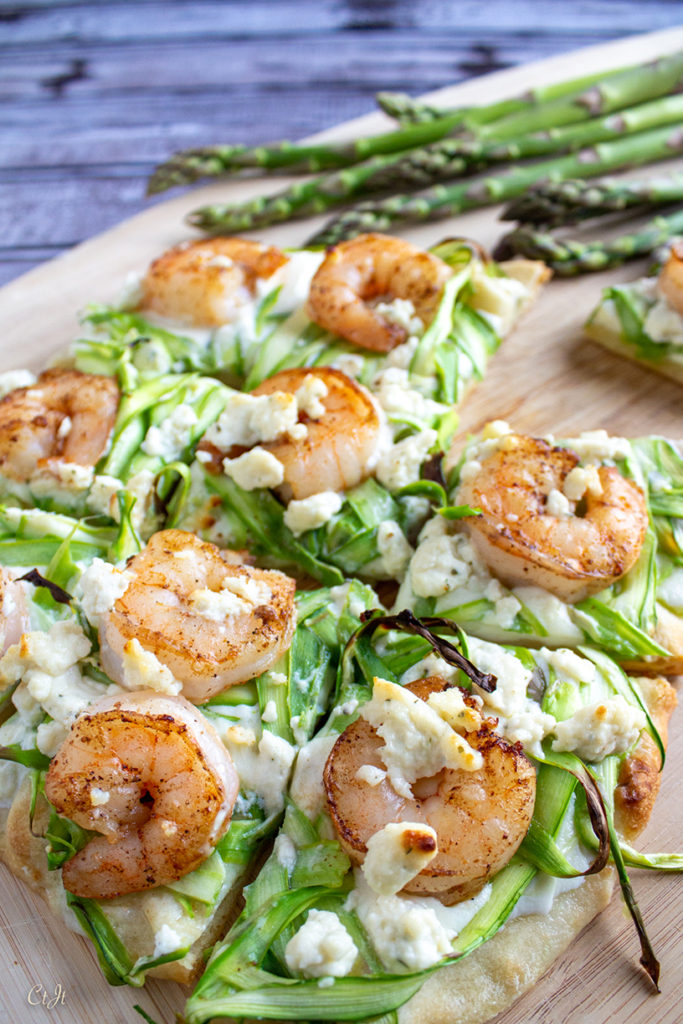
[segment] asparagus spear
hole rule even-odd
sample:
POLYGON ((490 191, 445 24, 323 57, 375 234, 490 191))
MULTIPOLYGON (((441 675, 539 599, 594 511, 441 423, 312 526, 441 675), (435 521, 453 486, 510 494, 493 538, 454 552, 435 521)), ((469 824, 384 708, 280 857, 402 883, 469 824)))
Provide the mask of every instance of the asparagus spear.
POLYGON ((549 182, 534 188, 508 205, 501 215, 502 220, 544 225, 550 227, 573 223, 602 214, 617 212, 633 207, 662 205, 683 200, 683 172, 673 174, 668 178, 658 178, 641 181, 622 181, 607 179, 592 183, 572 179, 559 182, 549 182))
MULTIPOLYGON (((176 185, 187 184, 204 176, 218 176, 249 169, 315 172, 330 168, 346 167, 373 156, 403 151, 457 134, 463 128, 462 113, 457 111, 433 121, 409 125, 388 133, 362 138, 353 142, 300 145, 287 141, 259 147, 231 146, 204 147, 180 152, 156 169, 149 182, 148 191, 154 193, 176 185)), ((581 88, 536 107, 521 109, 489 124, 473 125, 479 137, 501 141, 513 139, 521 135, 587 119, 677 91, 683 82, 683 51, 650 63, 621 70, 585 88, 581 88)))
POLYGON ((440 107, 419 101, 404 93, 384 91, 376 95, 377 103, 384 112, 404 125, 436 120, 447 114, 460 113, 464 124, 487 124, 513 113, 537 107, 547 102, 600 84, 609 78, 634 70, 633 66, 604 71, 548 85, 537 87, 515 97, 495 102, 484 106, 455 108, 440 107))
POLYGON ((203 230, 215 233, 251 230, 297 217, 317 214, 343 203, 360 194, 368 195, 391 189, 416 189, 479 170, 496 163, 563 152, 572 152, 583 147, 658 126, 683 123, 683 94, 646 103, 615 115, 611 115, 501 143, 446 139, 422 148, 390 156, 376 157, 352 167, 313 178, 271 195, 259 196, 242 204, 206 206, 189 214, 188 223, 203 230))
POLYGON ((620 265, 630 259, 649 253, 683 231, 683 210, 670 215, 659 216, 638 231, 607 242, 583 242, 575 240, 558 240, 548 233, 537 231, 530 227, 521 226, 503 238, 495 250, 495 257, 501 260, 517 255, 544 260, 560 276, 573 276, 583 273, 599 271, 620 265))
POLYGON ((583 149, 577 153, 548 160, 509 168, 498 173, 452 184, 441 184, 416 194, 401 194, 373 202, 365 202, 333 218, 309 240, 308 245, 330 245, 365 231, 385 231, 398 222, 413 223, 439 219, 476 208, 508 200, 521 194, 532 185, 545 180, 559 180, 569 177, 589 178, 621 169, 667 158, 683 151, 683 132, 669 127, 661 127, 583 149))

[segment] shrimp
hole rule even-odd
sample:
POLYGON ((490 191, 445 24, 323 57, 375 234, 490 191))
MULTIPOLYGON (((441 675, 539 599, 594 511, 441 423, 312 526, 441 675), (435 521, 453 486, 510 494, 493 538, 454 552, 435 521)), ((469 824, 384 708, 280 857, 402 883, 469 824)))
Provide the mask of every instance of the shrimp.
POLYGON ((236 316, 240 307, 249 301, 255 293, 257 280, 270 278, 276 270, 287 262, 287 257, 277 248, 241 238, 215 238, 183 243, 167 251, 152 263, 142 283, 142 298, 138 308, 152 311, 168 319, 198 327, 212 327, 231 322, 236 316))
POLYGON ((45 781, 45 795, 56 810, 84 828, 100 833, 62 866, 62 880, 67 891, 84 898, 106 899, 175 882, 205 861, 228 828, 240 783, 229 753, 211 724, 181 696, 168 697, 149 690, 100 699, 79 715, 49 767, 45 781))
POLYGON ((679 242, 672 245, 668 258, 661 270, 658 278, 657 287, 659 292, 676 311, 683 316, 683 243, 679 242))
MULTIPOLYGON (((374 727, 360 717, 339 736, 323 770, 328 807, 339 841, 354 864, 363 864, 369 838, 390 823, 403 821, 429 825, 437 834, 438 854, 400 891, 436 897, 447 906, 475 895, 489 878, 508 863, 529 829, 535 798, 535 771, 518 744, 511 744, 493 731, 493 720, 484 718, 479 730, 464 732, 464 740, 483 756, 483 766, 475 772, 445 768, 430 778, 418 779, 413 786, 413 799, 398 795, 387 778, 372 786, 359 781, 357 771, 366 764, 383 769, 382 752, 383 741, 374 727)), ((450 688, 442 677, 427 677, 406 687, 425 702, 430 695, 450 688)), ((466 703, 478 707, 469 694, 462 692, 466 703)))
POLYGON ((82 466, 94 466, 104 451, 115 422, 119 400, 119 388, 112 378, 66 369, 51 369, 42 373, 34 385, 13 390, 0 401, 0 473, 15 481, 26 482, 39 470, 51 470, 61 463, 75 463, 82 466))
POLYGON ((372 307, 373 301, 399 298, 412 301, 417 315, 426 326, 431 322, 438 306, 444 284, 452 274, 452 270, 444 261, 404 240, 379 234, 365 234, 332 247, 314 276, 310 288, 306 312, 315 323, 363 348, 386 353, 406 340, 409 332, 404 326, 391 322, 372 307))
POLYGON ((201 541, 193 534, 171 529, 154 534, 142 552, 129 560, 127 568, 132 577, 124 593, 115 601, 111 610, 100 618, 99 629, 102 665, 111 678, 125 686, 127 659, 140 650, 151 652, 182 685, 183 696, 198 704, 229 687, 264 673, 290 645, 296 621, 295 581, 278 571, 245 566, 234 552, 221 552, 215 545, 201 541))
POLYGON ((304 412, 298 417, 306 426, 306 436, 296 441, 286 436, 261 445, 279 460, 284 468, 284 481, 276 490, 284 500, 303 499, 322 491, 338 492, 354 487, 371 474, 380 453, 388 442, 387 426, 382 412, 369 392, 362 386, 341 371, 329 367, 283 370, 265 381, 254 390, 254 396, 281 392, 295 394, 309 378, 322 383, 322 415, 314 420, 304 412))
POLYGON ((596 469, 597 485, 588 489, 579 502, 567 500, 561 492, 567 478, 579 463, 578 455, 567 449, 551 446, 544 440, 511 435, 505 446, 497 450, 481 463, 481 468, 460 485, 457 502, 480 508, 484 515, 463 520, 463 528, 468 531, 474 545, 493 573, 506 583, 536 584, 566 601, 575 602, 612 584, 628 572, 638 559, 649 521, 644 495, 636 483, 623 477, 615 467, 602 466, 596 469), (560 514, 549 510, 549 496, 559 497, 563 508, 560 514))

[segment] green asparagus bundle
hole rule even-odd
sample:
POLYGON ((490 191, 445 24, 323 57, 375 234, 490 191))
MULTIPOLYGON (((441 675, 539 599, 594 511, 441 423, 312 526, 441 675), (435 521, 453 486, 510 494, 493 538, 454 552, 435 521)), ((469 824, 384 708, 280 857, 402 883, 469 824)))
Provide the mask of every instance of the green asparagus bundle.
POLYGON ((606 242, 559 239, 548 233, 523 225, 506 235, 497 246, 495 253, 497 259, 507 259, 515 255, 544 260, 559 276, 575 276, 583 273, 599 271, 618 266, 627 261, 649 253, 683 232, 683 209, 673 214, 658 216, 641 229, 606 242))
POLYGON ((585 146, 605 142, 656 127, 680 124, 683 119, 683 96, 678 95, 638 105, 616 115, 608 114, 589 121, 501 141, 470 140, 462 138, 448 138, 418 149, 387 156, 377 156, 348 168, 313 178, 271 195, 260 196, 237 205, 214 205, 198 209, 189 215, 188 223, 205 231, 219 233, 252 230, 294 218, 318 214, 358 196, 398 189, 424 188, 436 182, 460 177, 495 164, 554 154, 575 152, 585 146))
POLYGON ((300 145, 286 141, 267 146, 252 147, 230 145, 198 148, 179 153, 156 169, 149 183, 149 193, 155 193, 176 185, 188 184, 202 177, 216 177, 252 169, 264 171, 315 172, 328 168, 346 167, 371 157, 399 152, 428 144, 466 131, 478 138, 503 141, 527 134, 586 120, 676 92, 680 86, 683 73, 683 53, 675 53, 648 64, 623 69, 595 80, 580 79, 567 94, 557 88, 547 102, 517 104, 514 109, 498 104, 469 113, 469 121, 464 124, 462 111, 447 113, 437 119, 403 127, 391 132, 359 139, 354 142, 300 145), (509 111, 502 118, 501 109, 509 111))
POLYGON ((531 164, 520 165, 490 175, 452 184, 437 185, 418 194, 402 194, 374 202, 362 203, 331 220, 308 241, 308 245, 331 245, 362 232, 387 230, 397 223, 418 223, 442 218, 514 198, 539 181, 558 180, 568 177, 590 178, 612 171, 668 158, 683 151, 683 134, 678 130, 664 127, 598 144, 573 154, 531 164))
POLYGON ((574 179, 540 184, 507 206, 501 216, 502 220, 541 225, 551 227, 575 223, 581 220, 640 207, 658 206, 683 201, 683 173, 675 173, 670 176, 640 181, 622 181, 611 179, 588 183, 574 179))

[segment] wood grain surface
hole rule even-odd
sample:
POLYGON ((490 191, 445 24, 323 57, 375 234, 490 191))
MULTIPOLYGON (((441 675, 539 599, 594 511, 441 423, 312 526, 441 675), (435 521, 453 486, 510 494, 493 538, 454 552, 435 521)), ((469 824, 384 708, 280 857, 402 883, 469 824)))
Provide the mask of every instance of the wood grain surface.
POLYGON ((224 141, 256 144, 275 138, 298 138, 372 110, 377 90, 395 89, 418 93, 494 71, 623 36, 662 29, 682 22, 680 0, 487 0, 486 4, 463 0, 127 0, 0 0, 0 285, 67 248, 145 209, 145 182, 154 165, 179 148, 224 141))
MULTIPOLYGON (((551 282, 533 310, 493 360, 487 377, 462 407, 462 432, 475 429, 491 418, 508 418, 518 429, 562 433, 597 427, 632 436, 651 432, 683 437, 680 387, 608 354, 582 339, 581 325, 605 285, 635 275, 642 268, 636 263, 632 268, 570 282, 551 282)), ((679 995, 683 980, 683 908, 678 877, 633 872, 634 884, 647 927, 662 962, 662 995, 653 996, 638 966, 638 941, 618 899, 591 925, 542 981, 496 1020, 498 1024, 674 1024, 683 1018, 679 995)), ((87 301, 113 299, 127 270, 140 269, 164 247, 187 236, 181 217, 190 209, 211 199, 235 199, 257 193, 262 183, 216 184, 158 205, 5 287, 0 294, 0 329, 4 368, 40 364, 76 333, 75 311, 87 301)), ((170 1024, 184 1001, 179 986, 151 982, 142 992, 109 988, 101 977, 87 942, 67 932, 42 904, 3 870, 0 876, 0 950, 5 964, 1 1024, 135 1024, 133 1005, 136 1001, 161 1024, 170 1024), (40 986, 53 998, 58 985, 64 997, 53 1006, 28 1005, 41 995, 33 986, 40 986)), ((539 84, 600 68, 627 63, 683 46, 683 28, 599 47, 502 72, 440 92, 443 100, 454 103, 484 102, 539 84)), ((645 850, 674 849, 683 846, 683 804, 676 790, 683 771, 683 728, 674 716, 670 752, 661 797, 641 845, 645 850)), ((495 208, 405 233, 418 242, 430 244, 445 234, 466 234, 490 246, 500 233, 495 208)), ((267 240, 294 245, 311 232, 311 222, 266 231, 267 240)), ((384 123, 378 115, 344 125, 326 135, 341 137, 378 129, 384 123)), ((268 184, 274 192, 285 179, 268 184)))

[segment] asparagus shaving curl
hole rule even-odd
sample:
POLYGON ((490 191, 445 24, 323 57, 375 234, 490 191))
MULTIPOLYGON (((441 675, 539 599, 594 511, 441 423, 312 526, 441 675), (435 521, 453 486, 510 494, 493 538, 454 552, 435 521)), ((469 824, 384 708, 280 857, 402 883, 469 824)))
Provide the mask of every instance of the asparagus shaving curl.
POLYGON ((408 608, 395 615, 384 616, 371 612, 363 612, 360 617, 363 624, 354 636, 364 634, 370 636, 379 627, 407 632, 418 636, 427 641, 441 658, 450 664, 460 669, 481 689, 489 693, 495 691, 497 680, 494 675, 480 671, 450 643, 437 635, 434 630, 439 629, 453 633, 462 641, 463 634, 459 626, 453 621, 437 617, 427 617, 420 620, 408 608))

